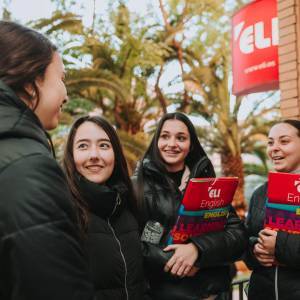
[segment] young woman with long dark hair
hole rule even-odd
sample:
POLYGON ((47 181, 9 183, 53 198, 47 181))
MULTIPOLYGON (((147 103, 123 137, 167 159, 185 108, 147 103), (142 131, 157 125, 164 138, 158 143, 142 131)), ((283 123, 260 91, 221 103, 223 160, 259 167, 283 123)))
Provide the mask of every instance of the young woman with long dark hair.
MULTIPOLYGON (((248 254, 245 260, 249 268, 253 269, 250 281, 248 297, 249 300, 263 300, 267 299, 274 300, 295 300, 300 299, 300 287, 299 283, 300 273, 300 235, 279 230, 279 231, 264 228, 264 223, 266 208, 268 181, 255 190, 251 198, 250 202, 248 215, 246 221, 246 227, 249 238, 249 245, 248 254)), ((276 124, 270 129, 268 138, 267 153, 272 162, 276 172, 295 173, 300 174, 300 120, 286 120, 276 124)))
POLYGON ((56 47, 43 35, 33 30, 12 22, 0 21, 0 171, 0 298, 4 300, 17 299, 44 300, 93 299, 93 286, 89 280, 88 269, 81 242, 75 212, 64 174, 55 160, 51 140, 46 131, 53 129, 57 126, 62 105, 67 101, 67 93, 64 82, 65 73, 63 63, 56 47))
POLYGON ((166 237, 175 223, 177 214, 188 179, 196 177, 215 177, 214 169, 199 141, 194 127, 188 117, 181 113, 166 113, 159 122, 153 138, 133 178, 137 195, 140 212, 140 218, 141 228, 144 232, 142 239, 145 268, 150 287, 149 293, 154 300, 215 299, 229 289, 231 278, 229 272, 229 264, 241 255, 245 246, 245 239, 241 222, 231 206, 227 222, 223 232, 214 232, 191 238, 186 244, 165 245, 166 237), (164 233, 157 245, 148 241, 145 231, 154 224, 160 224, 164 233))
POLYGON ((105 119, 95 116, 86 116, 80 118, 73 124, 68 137, 63 163, 69 185, 73 195, 74 202, 78 209, 78 217, 83 232, 86 236, 86 247, 89 255, 91 276, 99 299, 114 300, 141 300, 143 296, 144 284, 142 266, 142 257, 140 245, 138 225, 135 219, 136 211, 136 203, 125 159, 119 139, 115 130, 105 119))

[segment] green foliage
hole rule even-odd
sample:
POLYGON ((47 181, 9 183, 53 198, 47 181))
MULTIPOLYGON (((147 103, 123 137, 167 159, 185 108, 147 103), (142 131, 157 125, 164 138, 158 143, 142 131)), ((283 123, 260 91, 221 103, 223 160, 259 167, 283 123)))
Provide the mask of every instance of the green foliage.
POLYGON ((69 131, 70 125, 59 125, 58 127, 50 132, 56 155, 56 157, 59 163, 61 163, 62 162, 65 145, 66 139, 67 141, 67 136, 69 131))
POLYGON ((245 163, 244 163, 244 170, 245 176, 254 174, 257 175, 266 177, 268 173, 268 169, 266 169, 264 165, 255 164, 245 163))
POLYGON ((89 100, 88 99, 80 98, 71 98, 64 106, 64 111, 69 114, 72 115, 80 115, 87 114, 94 109, 95 109, 95 104, 89 100))
POLYGON ((38 20, 38 21, 33 23, 33 26, 37 29, 42 29, 44 30, 46 34, 50 35, 58 31, 63 31, 68 32, 71 34, 82 34, 83 32, 83 27, 80 16, 77 15, 73 13, 63 13, 60 11, 55 11, 50 19, 46 19, 46 18, 38 20))
POLYGON ((141 133, 134 135, 134 136, 124 131, 118 131, 118 135, 121 141, 124 153, 128 163, 129 170, 131 174, 134 172, 137 162, 141 159, 145 152, 147 148, 149 142, 148 140, 148 136, 145 134, 141 133))
MULTIPOLYGON (((261 159, 263 167, 267 170, 266 160, 263 156, 264 150, 263 142, 269 128, 279 115, 277 105, 264 105, 266 99, 259 99, 251 112, 241 120, 240 115, 246 97, 235 97, 231 95, 230 33, 231 15, 248 0, 156 0, 161 14, 155 18, 142 17, 129 11, 126 1, 111 1, 108 16, 105 20, 94 10, 93 23, 90 28, 85 27, 78 12, 71 11, 78 3, 71 0, 53 0, 57 8, 51 18, 38 20, 31 25, 55 38, 62 47, 68 75, 67 84, 70 100, 65 110, 64 123, 70 122, 76 114, 86 113, 95 108, 100 108, 104 116, 114 124, 122 137, 131 168, 145 150, 143 138, 137 142, 130 136, 134 134, 139 139, 144 125, 150 120, 156 119, 166 110, 169 105, 174 103, 178 109, 201 119, 204 125, 197 129, 202 143, 213 151, 221 154, 223 158, 239 157, 244 153, 252 153, 261 159), (165 74, 166 67, 176 61, 180 70, 164 87, 161 80, 165 74), (171 92, 165 94, 164 90, 167 85, 171 92), (178 90, 178 84, 182 85, 182 89, 178 90)), ((266 94, 276 101, 278 95, 266 94)))
POLYGON ((7 21, 11 21, 11 13, 8 9, 4 7, 3 9, 2 16, 2 20, 7 21))

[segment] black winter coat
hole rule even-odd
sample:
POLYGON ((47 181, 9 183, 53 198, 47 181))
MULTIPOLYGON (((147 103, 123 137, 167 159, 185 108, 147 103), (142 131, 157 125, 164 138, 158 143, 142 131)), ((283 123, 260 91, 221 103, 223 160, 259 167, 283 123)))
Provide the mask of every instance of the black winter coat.
POLYGON ((84 198, 87 202, 91 212, 86 245, 89 255, 91 276, 95 287, 98 299, 113 300, 140 300, 143 298, 144 285, 144 279, 142 265, 142 255, 139 234, 138 225, 133 215, 128 208, 126 191, 121 193, 106 186, 97 184, 89 181, 85 179, 81 179, 80 188, 84 198))
MULTIPOLYGON (((176 278, 163 271, 163 267, 173 253, 163 253, 164 243, 159 246, 143 242, 143 252, 146 274, 149 280, 151 297, 157 300, 196 300, 228 290, 231 282, 231 278, 229 274, 229 264, 240 257, 245 247, 245 237, 242 224, 235 212, 233 208, 231 208, 226 226, 224 232, 215 232, 192 238, 192 242, 198 247, 199 253, 199 257, 196 264, 200 269, 194 277, 176 278)), ((152 220, 157 221, 162 224, 165 230, 165 236, 161 237, 164 242, 165 237, 172 228, 175 222, 178 209, 182 199, 182 194, 174 183, 170 179, 159 172, 151 161, 146 158, 142 163, 144 182, 144 208, 142 212, 142 229, 147 220, 152 220)), ((210 161, 206 156, 197 163, 191 171, 190 177, 216 177, 210 161)), ((137 177, 132 180, 137 184, 137 177)))
POLYGON ((76 219, 64 174, 52 156, 48 140, 37 117, 11 90, 0 81, 0 300, 63 300, 70 299, 74 300, 93 299, 93 290, 92 285, 88 278, 88 264, 85 258, 82 246, 79 242, 78 229, 75 225, 76 219))
POLYGON ((278 231, 276 240, 275 251, 276 260, 284 266, 272 267, 262 267, 253 254, 253 249, 254 245, 257 241, 259 231, 263 229, 267 196, 267 184, 265 184, 256 189, 251 198, 248 215, 245 223, 250 245, 245 261, 249 268, 253 270, 250 280, 249 293, 249 300, 278 300, 300 300, 300 235, 291 234, 282 231, 278 231))

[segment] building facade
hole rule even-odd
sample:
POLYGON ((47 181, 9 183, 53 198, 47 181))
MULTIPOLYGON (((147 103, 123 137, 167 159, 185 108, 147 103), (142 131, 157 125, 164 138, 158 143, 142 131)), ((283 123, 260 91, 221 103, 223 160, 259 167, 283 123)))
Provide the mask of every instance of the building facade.
POLYGON ((300 0, 277 0, 277 4, 279 23, 279 47, 278 51, 279 55, 279 84, 281 95, 280 105, 281 113, 283 118, 293 118, 300 119, 300 0))

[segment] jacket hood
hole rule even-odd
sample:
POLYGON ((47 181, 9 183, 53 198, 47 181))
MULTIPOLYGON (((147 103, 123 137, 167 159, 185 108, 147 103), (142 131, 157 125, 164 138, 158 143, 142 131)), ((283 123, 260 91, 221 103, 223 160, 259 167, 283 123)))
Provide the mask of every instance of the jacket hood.
POLYGON ((23 138, 31 138, 36 140, 45 145, 49 150, 50 148, 47 135, 43 128, 41 123, 38 118, 30 108, 21 100, 17 96, 11 89, 0 80, 0 139, 4 137, 23 138))

